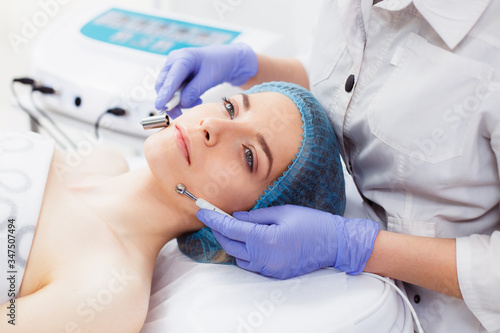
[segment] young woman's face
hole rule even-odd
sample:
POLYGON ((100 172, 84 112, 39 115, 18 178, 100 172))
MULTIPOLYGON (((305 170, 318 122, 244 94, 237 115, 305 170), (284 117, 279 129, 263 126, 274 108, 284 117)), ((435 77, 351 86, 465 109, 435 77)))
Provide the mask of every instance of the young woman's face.
POLYGON ((267 187, 284 172, 298 152, 302 139, 302 121, 296 105, 288 98, 280 93, 269 92, 247 95, 239 94, 219 103, 202 104, 190 110, 173 121, 170 126, 149 137, 145 144, 145 155, 151 171, 165 189, 173 191, 178 183, 183 183, 188 191, 230 213, 235 211, 251 209, 267 187))

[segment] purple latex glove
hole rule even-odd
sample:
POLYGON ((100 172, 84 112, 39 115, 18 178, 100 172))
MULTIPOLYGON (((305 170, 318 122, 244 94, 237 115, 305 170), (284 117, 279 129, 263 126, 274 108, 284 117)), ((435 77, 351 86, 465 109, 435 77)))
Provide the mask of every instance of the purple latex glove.
MULTIPOLYGON (((201 103, 200 96, 207 90, 226 81, 237 86, 243 84, 256 75, 258 66, 256 53, 248 45, 241 43, 235 44, 186 48, 175 50, 169 53, 167 60, 157 79, 155 87, 157 94, 155 105, 156 109, 162 110, 167 102, 171 99, 174 93, 184 81, 188 80, 180 96, 180 107, 189 108, 201 103)), ((174 117, 180 112, 177 108, 168 113, 174 117)))
POLYGON ((352 274, 357 274, 362 271, 373 249, 375 239, 378 232, 378 223, 368 220, 350 219, 313 209, 299 206, 286 205, 259 209, 248 212, 235 212, 231 218, 210 210, 202 209, 198 211, 197 217, 211 229, 218 241, 228 254, 234 256, 239 267, 268 276, 283 279, 301 275, 325 267, 333 267, 352 274))

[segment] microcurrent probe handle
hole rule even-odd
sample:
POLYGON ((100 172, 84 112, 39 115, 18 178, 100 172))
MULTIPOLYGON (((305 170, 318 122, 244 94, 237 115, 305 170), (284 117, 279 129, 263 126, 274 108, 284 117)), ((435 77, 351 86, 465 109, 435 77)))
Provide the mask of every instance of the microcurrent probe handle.
POLYGON ((174 93, 173 97, 167 102, 165 106, 161 112, 162 113, 167 112, 165 111, 170 111, 174 108, 180 104, 180 98, 181 92, 184 87, 184 85, 181 85, 181 87, 177 89, 174 93))
POLYGON ((212 210, 227 216, 229 217, 233 217, 232 216, 220 209, 203 199, 202 198, 198 198, 196 201, 196 205, 200 208, 203 209, 207 209, 212 210))

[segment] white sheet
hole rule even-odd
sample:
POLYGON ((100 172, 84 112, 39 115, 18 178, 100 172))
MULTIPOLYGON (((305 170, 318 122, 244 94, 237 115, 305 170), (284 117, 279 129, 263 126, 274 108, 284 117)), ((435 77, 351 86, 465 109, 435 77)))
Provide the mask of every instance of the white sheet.
POLYGON ((25 133, 5 132, 0 132, 0 280, 0 304, 4 303, 18 295, 30 252, 39 215, 49 169, 54 149, 54 141, 32 132, 25 133))

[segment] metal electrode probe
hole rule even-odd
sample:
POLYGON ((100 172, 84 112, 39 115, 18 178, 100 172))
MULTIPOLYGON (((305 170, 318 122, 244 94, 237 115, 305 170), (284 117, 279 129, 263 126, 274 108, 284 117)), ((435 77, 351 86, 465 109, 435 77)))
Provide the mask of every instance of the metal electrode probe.
POLYGON ((148 117, 141 120, 141 126, 142 124, 144 130, 152 129, 157 128, 161 128, 168 127, 170 124, 170 118, 167 114, 163 114, 161 115, 148 117))
POLYGON ((179 105, 180 101, 180 95, 184 85, 183 85, 178 89, 176 90, 173 96, 166 104, 164 108, 160 111, 160 115, 148 117, 141 120, 141 124, 144 130, 158 128, 162 128, 170 126, 170 117, 165 112, 170 111, 179 105))
POLYGON ((182 194, 186 194, 190 199, 194 200, 197 206, 202 209, 207 209, 212 210, 227 216, 232 217, 232 216, 215 206, 205 200, 204 199, 195 197, 193 194, 186 190, 186 189, 185 185, 180 183, 181 184, 177 184, 175 189, 177 193, 182 194))

